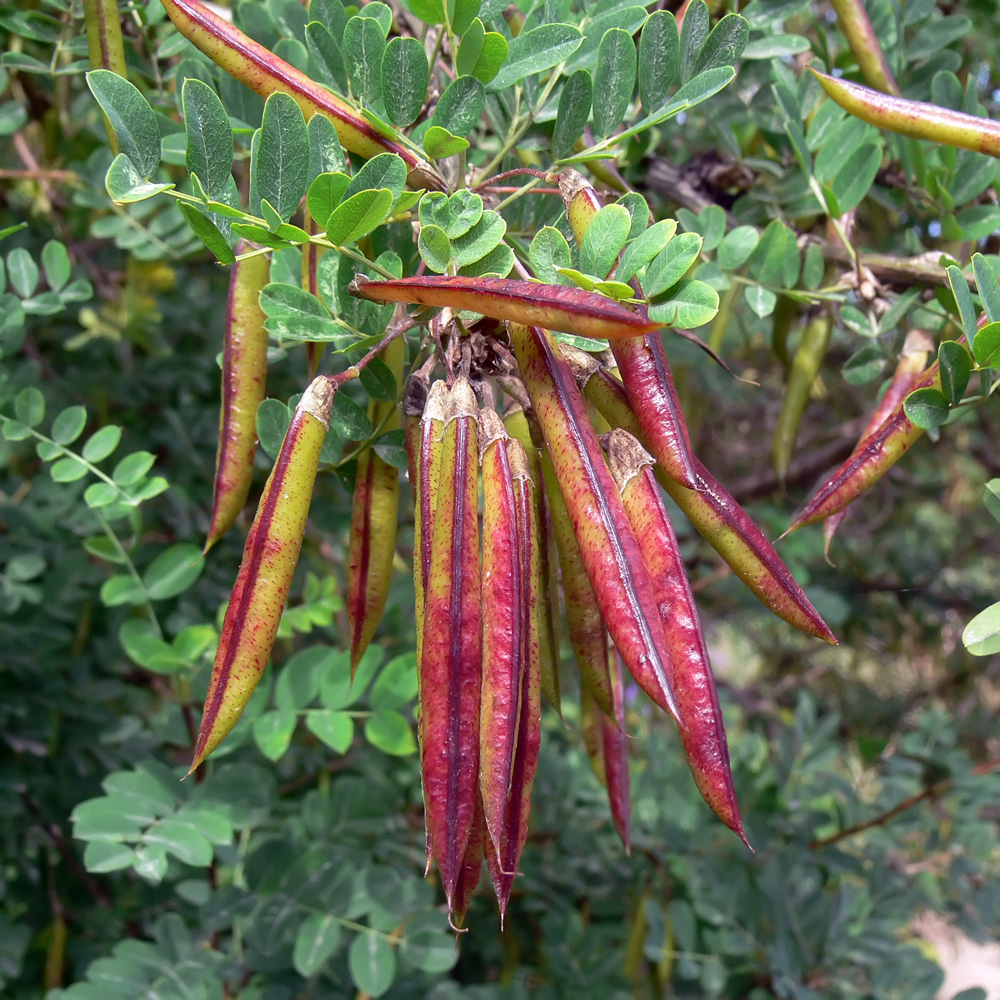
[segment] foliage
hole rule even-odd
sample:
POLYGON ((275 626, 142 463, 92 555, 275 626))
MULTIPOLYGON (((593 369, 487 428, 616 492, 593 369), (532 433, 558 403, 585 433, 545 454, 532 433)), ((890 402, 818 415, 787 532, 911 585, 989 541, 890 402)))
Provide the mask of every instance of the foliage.
MULTIPOLYGON (((11 183, 0 216, 1 643, 3 902, 0 906, 0 986, 12 997, 248 996, 537 997, 598 996, 933 998, 942 975, 911 919, 927 907, 983 938, 1000 928, 996 800, 997 530, 998 498, 995 439, 998 324, 996 159, 892 135, 843 114, 800 67, 803 56, 856 76, 854 57, 821 3, 755 0, 737 14, 694 0, 683 17, 616 0, 519 5, 411 0, 405 7, 280 0, 236 5, 235 19, 249 34, 389 128, 445 174, 449 192, 417 192, 399 155, 347 155, 325 118, 306 119, 291 97, 258 98, 176 34, 159 3, 123 7, 130 80, 90 67, 80 4, 57 0, 0 14, 3 164, 11 183), (563 719, 547 710, 531 835, 503 931, 482 888, 457 946, 425 864, 414 711, 412 584, 397 572, 379 637, 351 684, 343 599, 355 457, 370 442, 384 460, 405 468, 400 431, 372 425, 365 406, 402 390, 375 367, 339 392, 304 553, 271 666, 239 725, 197 777, 181 784, 241 543, 230 535, 201 560, 217 431, 217 384, 227 265, 240 235, 271 251, 271 280, 261 298, 271 336, 269 394, 257 417, 263 452, 275 455, 306 373, 304 341, 327 343, 327 369, 340 372, 376 343, 391 310, 347 295, 353 274, 508 274, 518 262, 545 280, 596 288, 621 249, 623 278, 641 274, 656 319, 695 331, 742 381, 682 337, 665 338, 690 426, 706 463, 776 536, 815 478, 848 452, 911 326, 939 338, 943 385, 908 401, 908 415, 929 433, 890 477, 855 505, 828 566, 815 528, 791 536, 780 551, 843 643, 821 650, 760 610, 677 518, 720 677, 751 856, 704 808, 667 725, 637 699, 630 704, 634 854, 623 856, 581 742, 570 672, 563 719), (837 318, 783 484, 766 469, 769 443, 807 316, 824 308, 837 318), (601 214, 601 237, 578 250, 545 173, 574 164, 620 197, 601 214), (320 247, 317 296, 301 287, 302 253, 320 247), (121 153, 110 153, 98 108, 114 126, 121 153)), ((870 2, 869 13, 904 96, 974 113, 996 112, 990 5, 870 2)), ((402 527, 397 561, 410 562, 413 533, 402 527)))

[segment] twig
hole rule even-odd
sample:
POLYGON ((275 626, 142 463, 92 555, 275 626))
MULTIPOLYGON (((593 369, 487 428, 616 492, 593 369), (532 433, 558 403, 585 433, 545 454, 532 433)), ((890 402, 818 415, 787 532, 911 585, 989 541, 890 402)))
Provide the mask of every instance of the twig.
MULTIPOLYGON (((900 814, 928 799, 932 799, 949 791, 955 783, 955 775, 933 783, 918 793, 913 794, 886 811, 866 821, 855 824, 827 837, 812 841, 809 845, 810 849, 817 850, 833 844, 870 829, 883 826, 900 814)), ((975 766, 970 773, 976 776, 982 776, 1000 768, 1000 757, 975 766)))

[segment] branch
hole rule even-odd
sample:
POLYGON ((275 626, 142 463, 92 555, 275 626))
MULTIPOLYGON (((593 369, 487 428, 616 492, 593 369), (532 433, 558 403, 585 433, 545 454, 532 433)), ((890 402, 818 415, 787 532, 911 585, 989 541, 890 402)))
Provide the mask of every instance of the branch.
MULTIPOLYGON (((951 776, 929 785, 920 792, 906 798, 888 810, 866 821, 855 824, 827 837, 812 841, 809 845, 810 849, 817 850, 833 844, 870 829, 883 826, 898 815, 926 800, 938 797, 950 790, 955 783, 957 777, 951 776)), ((996 758, 973 767, 971 773, 976 776, 983 776, 1000 768, 1000 758, 996 758)))

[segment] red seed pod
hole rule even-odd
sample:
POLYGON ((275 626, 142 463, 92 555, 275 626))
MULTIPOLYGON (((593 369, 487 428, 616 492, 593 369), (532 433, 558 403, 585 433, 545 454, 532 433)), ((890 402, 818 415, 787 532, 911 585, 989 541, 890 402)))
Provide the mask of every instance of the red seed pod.
MULTIPOLYGON (((370 447, 358 458, 348 552, 347 614, 350 639, 352 677, 381 620, 389 594, 395 548, 399 492, 399 473, 395 466, 385 461, 370 447)), ((372 400, 367 412, 373 427, 383 426, 387 431, 400 426, 399 410, 395 401, 383 402, 372 400)), ((406 349, 405 339, 399 336, 383 349, 381 357, 399 384, 402 380, 406 349)))
POLYGON ((438 864, 449 908, 453 908, 462 864, 473 823, 478 788, 480 692, 482 649, 481 614, 480 543, 478 512, 478 460, 477 407, 473 391, 467 379, 458 379, 451 388, 443 434, 440 483, 431 542, 431 558, 424 600, 424 621, 420 665, 420 730, 424 801, 429 847, 438 864))
POLYGON ((447 185, 437 170, 396 136, 378 128, 340 97, 311 80, 303 73, 256 42, 198 0, 162 0, 166 12, 180 33, 224 70, 262 97, 278 92, 291 96, 301 108, 307 120, 319 112, 332 122, 344 149, 367 158, 386 152, 398 155, 406 163, 411 181, 415 187, 425 186, 434 190, 446 190, 447 185))
POLYGON ((533 442, 527 417, 522 408, 518 405, 507 410, 504 419, 505 426, 511 437, 521 443, 526 458, 539 527, 539 540, 536 549, 540 565, 539 593, 532 601, 533 614, 538 617, 539 653, 542 692, 551 706, 561 715, 561 698, 559 672, 559 630, 557 625, 559 604, 558 556, 552 514, 544 491, 539 452, 533 442))
MULTIPOLYGON (((244 507, 250 489, 257 444, 256 412, 266 392, 268 335, 265 326, 266 317, 259 304, 259 295, 270 276, 270 258, 265 255, 256 255, 237 261, 232 267, 227 305, 222 364, 222 398, 212 513, 205 546, 205 553, 231 527, 244 507)), ((245 253, 249 247, 240 243, 236 253, 245 253)))
POLYGON ((680 737, 693 777, 704 799, 724 823, 746 842, 732 778, 723 719, 701 624, 675 534, 653 475, 654 460, 631 434, 616 429, 604 438, 609 464, 653 582, 656 602, 662 619, 671 656, 672 682, 678 704, 680 737))
POLYGON ((358 275, 348 288, 352 294, 377 302, 400 302, 473 311, 499 319, 527 325, 535 325, 588 338, 615 339, 643 334, 658 328, 660 324, 649 320, 643 312, 633 310, 602 294, 573 287, 546 284, 521 280, 484 277, 438 276, 411 277, 393 280, 375 280, 358 275))
MULTIPOLYGON (((851 457, 863 449, 868 438, 877 431, 885 421, 915 387, 926 365, 928 356, 933 352, 934 344, 928 333, 915 328, 908 333, 894 374, 860 437, 851 457)), ((824 520, 825 554, 829 560, 830 545, 847 512, 845 508, 824 520)))
POLYGON ((300 552, 319 462, 319 457, 329 421, 334 390, 328 379, 321 377, 312 382, 298 403, 271 474, 265 486, 256 516, 247 537, 243 558, 226 613, 193 760, 192 772, 235 726, 257 684, 269 659, 300 552))
POLYGON ((561 574, 566 620, 570 642, 583 684, 588 688, 601 710, 610 717, 614 713, 607 653, 607 629, 577 541, 571 518, 548 453, 544 451, 541 455, 541 467, 548 508, 551 512, 561 574))
MULTIPOLYGON (((655 474, 658 482, 678 505, 694 526, 732 568, 734 572, 763 603, 778 616, 801 630, 835 644, 837 640, 794 579, 790 571, 753 521, 733 498, 696 459, 697 490, 689 490, 668 477, 658 467, 655 474)), ((587 398, 613 426, 624 429, 642 441, 642 432, 619 380, 604 368, 589 354, 565 349, 565 354, 587 398)))
POLYGON ((630 777, 628 761, 628 738, 626 728, 626 710, 622 659, 616 650, 612 649, 610 659, 610 672, 614 702, 614 719, 604 717, 600 719, 603 747, 603 757, 609 803, 612 819, 627 853, 630 854, 630 818, 631 812, 630 789, 630 777))
POLYGON ((587 417, 586 407, 572 374, 547 331, 510 324, 511 341, 532 406, 541 427, 598 604, 611 636, 635 680, 660 707, 676 716, 676 704, 669 685, 667 644, 652 596, 650 580, 593 429, 587 417))
POLYGON ((837 15, 838 24, 848 43, 865 80, 871 87, 888 94, 900 96, 900 91, 886 60, 862 0, 830 0, 837 15))
POLYGON ((462 860, 453 903, 449 918, 452 927, 457 930, 462 928, 470 905, 480 881, 486 843, 488 839, 482 812, 482 804, 477 795, 475 809, 466 850, 462 860))

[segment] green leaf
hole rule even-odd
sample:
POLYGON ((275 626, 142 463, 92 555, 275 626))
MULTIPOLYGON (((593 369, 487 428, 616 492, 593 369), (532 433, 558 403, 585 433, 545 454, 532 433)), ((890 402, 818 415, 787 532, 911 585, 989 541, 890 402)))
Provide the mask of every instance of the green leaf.
POLYGON ((742 54, 747 44, 749 36, 749 26, 746 19, 737 14, 727 14, 717 22, 705 42, 694 63, 692 75, 696 76, 702 72, 722 66, 733 66, 742 54))
POLYGON ((15 415, 20 422, 30 427, 35 427, 44 420, 46 406, 44 397, 40 390, 33 386, 28 386, 20 391, 15 398, 14 405, 15 415))
POLYGON ((172 189, 174 185, 170 183, 153 183, 143 179, 130 158, 121 152, 112 162, 105 177, 105 187, 114 202, 124 204, 133 203, 147 199, 159 193, 172 189))
POLYGON ((395 756, 409 756, 416 752, 417 747, 411 725, 402 714, 396 711, 379 709, 366 720, 364 731, 366 740, 384 753, 395 756))
POLYGON ((334 32, 326 25, 315 20, 306 26, 306 40, 309 52, 324 82, 337 89, 346 92, 348 88, 347 73, 343 51, 337 39, 343 39, 346 20, 343 27, 334 32))
POLYGON ((401 470, 407 470, 407 456, 403 429, 397 428, 383 433, 376 441, 373 446, 375 452, 384 462, 401 470))
POLYGON ((451 260, 451 244, 445 232, 441 227, 432 224, 422 226, 418 238, 418 250, 427 267, 437 273, 442 274, 446 271, 451 260))
POLYGON ((50 467, 50 474, 54 482, 67 483, 77 481, 87 475, 89 471, 85 465, 75 456, 68 456, 57 461, 50 467))
POLYGON ((191 204, 184 202, 179 202, 178 208, 192 230, 220 262, 228 266, 234 264, 236 260, 235 254, 222 232, 204 212, 191 204))
POLYGON ((197 175, 209 197, 226 203, 232 182, 233 136, 228 114, 213 88, 198 79, 186 79, 183 84, 182 101, 186 139, 185 164, 189 172, 197 175))
POLYGON ((12 287, 19 297, 23 299, 28 298, 33 295, 37 288, 40 275, 39 267, 25 248, 16 248, 9 253, 7 259, 7 270, 12 287))
POLYGON ((378 675, 370 695, 370 703, 375 710, 397 709, 414 701, 417 695, 418 681, 415 654, 409 653, 395 658, 385 665, 378 675))
POLYGON ((428 157, 433 160, 440 159, 455 155, 469 148, 470 144, 466 139, 454 136, 445 129, 432 125, 427 129, 422 142, 424 150, 428 157))
POLYGON ((429 192, 421 198, 419 206, 419 216, 421 225, 435 225, 441 228, 449 239, 455 239, 465 234, 482 219, 483 211, 483 199, 467 189, 461 189, 450 197, 440 192, 429 192))
POLYGON ((440 97, 432 119, 432 125, 448 130, 453 135, 464 136, 475 126, 485 109, 485 91, 481 82, 472 76, 462 76, 451 82, 440 97))
POLYGON ((262 401, 258 407, 256 418, 256 431, 261 447, 268 456, 274 459, 279 452, 287 429, 290 423, 290 415, 286 404, 277 399, 267 398, 262 401))
POLYGON ((980 368, 989 369, 1000 367, 1000 322, 991 322, 979 330, 973 343, 972 352, 977 364, 980 368))
POLYGON ((538 231, 530 244, 528 254, 529 262, 536 277, 541 281, 552 284, 557 283, 558 277, 557 272, 559 268, 570 267, 572 260, 571 251, 568 242, 559 230, 547 225, 538 231))
POLYGON ((142 179, 149 179, 159 165, 161 156, 160 132, 155 113, 138 89, 118 74, 102 69, 95 69, 86 74, 88 86, 104 112, 118 140, 121 152, 131 162, 142 179))
POLYGON ((398 388, 393 372, 389 367, 380 357, 376 356, 371 361, 360 373, 360 381, 371 398, 379 401, 390 402, 396 399, 398 388))
POLYGON ((574 145, 583 133, 591 113, 593 86, 591 74, 588 70, 578 69, 564 83, 560 97, 552 139, 553 153, 556 158, 565 156, 571 153, 574 145))
POLYGON ((483 46, 486 30, 482 20, 474 17, 467 30, 463 33, 455 60, 455 70, 458 75, 471 75, 477 59, 483 46))
POLYGON ((953 341, 942 342, 939 348, 939 357, 942 388, 944 395, 952 407, 961 401, 972 372, 972 359, 966 346, 953 341))
POLYGON ((482 0, 446 0, 449 21, 455 34, 462 37, 471 26, 481 6, 482 0))
POLYGON ((775 219, 767 227, 758 245, 748 260, 749 275, 764 285, 775 287, 791 287, 785 282, 793 267, 797 270, 798 264, 798 252, 794 234, 781 220, 775 219))
POLYGON ((405 4, 412 13, 425 23, 430 25, 441 24, 445 22, 445 15, 444 0, 405 0, 405 4))
POLYGON ((874 142, 863 145, 848 157, 832 182, 832 188, 842 213, 846 213, 858 206, 868 193, 874 181, 882 161, 881 147, 874 142))
POLYGON ((66 445, 70 444, 78 438, 86 425, 87 415, 85 407, 77 405, 69 407, 59 413, 52 423, 51 438, 59 444, 66 445))
POLYGON ((327 223, 327 237, 334 245, 343 246, 361 239, 369 234, 384 221, 391 209, 394 199, 393 192, 386 188, 375 190, 367 190, 361 191, 341 203, 332 213, 327 223))
POLYGON ((362 933, 357 935, 351 944, 348 954, 348 965, 352 979, 357 988, 373 997, 378 997, 386 993, 392 984, 396 971, 396 958, 394 950, 384 938, 373 933, 362 933))
POLYGON ((339 172, 322 172, 315 178, 308 189, 307 198, 307 206, 313 218, 321 227, 325 229, 327 221, 334 210, 341 202, 351 179, 347 174, 339 172))
POLYGON ((760 285, 752 285, 746 287, 744 294, 745 299, 750 307, 757 316, 763 319, 771 315, 776 305, 777 297, 774 292, 760 285))
POLYGON ((371 436, 372 428, 371 423, 364 408, 360 406, 342 391, 335 394, 333 402, 330 424, 330 428, 342 438, 350 440, 362 440, 371 436))
POLYGON ((977 335, 976 311, 968 284, 960 269, 953 265, 946 268, 950 286, 958 308, 962 323, 963 330, 969 343, 974 346, 974 341, 977 335))
POLYGON ((594 131, 597 138, 604 138, 614 131, 623 120, 635 87, 637 60, 636 47, 630 34, 619 28, 607 30, 600 43, 594 75, 593 105, 594 131))
POLYGON ((626 208, 620 205, 608 205, 601 209, 590 222, 580 246, 580 271, 604 279, 614 266, 628 238, 632 224, 632 218, 626 208))
POLYGON ((341 927, 337 919, 330 914, 317 914, 309 915, 299 929, 294 946, 292 962, 295 970, 306 979, 318 972, 338 949, 341 942, 341 927))
POLYGON ((747 43, 742 53, 742 59, 747 60, 763 60, 775 58, 787 58, 807 51, 811 48, 809 39, 795 34, 779 34, 767 34, 747 43))
POLYGON ((186 864, 199 867, 208 867, 212 862, 214 852, 210 841, 190 825, 176 818, 168 818, 147 830, 143 837, 143 844, 161 848, 186 864))
POLYGON ((578 287, 588 291, 595 291, 599 282, 594 276, 584 274, 576 269, 564 267, 557 268, 558 275, 567 279, 578 287))
POLYGON ((452 242, 452 256, 459 266, 473 263, 483 257, 498 245, 506 233, 506 221, 495 211, 485 211, 480 221, 466 233, 452 242))
POLYGON ((292 656, 278 674, 274 692, 275 706, 281 710, 299 710, 305 708, 318 694, 322 676, 328 668, 332 651, 328 646, 316 645, 302 650, 292 656))
POLYGON ((474 277, 489 275, 500 277, 507 277, 514 266, 515 261, 513 251, 504 243, 500 243, 481 258, 459 268, 459 275, 474 277))
POLYGON ((476 18, 463 36, 456 62, 456 70, 461 75, 472 75, 484 84, 489 83, 498 73, 508 54, 508 42, 500 32, 486 31, 482 21, 476 18))
POLYGON ((353 718, 346 712, 325 709, 308 711, 305 716, 306 728, 335 752, 339 754, 345 754, 350 748, 353 741, 354 729, 353 718))
MULTIPOLYGON (((283 221, 288 221, 305 193, 309 170, 309 135, 301 109, 292 97, 282 93, 272 93, 265 104, 259 142, 251 158, 251 180, 259 199, 268 201, 283 221)), ((257 211, 253 202, 250 210, 257 211)))
POLYGON ((972 255, 972 260, 977 288, 985 311, 990 323, 1000 322, 1000 285, 997 278, 985 257, 981 254, 977 253, 972 255))
POLYGON ((616 270, 616 280, 627 282, 642 268, 644 267, 666 247, 676 234, 677 224, 674 219, 659 221, 644 231, 627 245, 616 270))
POLYGON ((660 254, 648 265, 644 282, 644 290, 647 296, 652 298, 669 289, 679 281, 697 259, 701 251, 702 237, 695 233, 683 233, 671 240, 660 254))
POLYGON ((349 19, 345 28, 341 50, 347 71, 355 92, 366 106, 375 106, 381 98, 382 62, 386 47, 385 35, 378 20, 364 16, 356 16, 349 19))
POLYGON ((67 285, 71 274, 71 264, 65 245, 57 240, 48 240, 42 250, 42 262, 44 269, 47 283, 50 289, 57 292, 67 285))
POLYGON ((1000 479, 993 479, 985 484, 983 501, 991 515, 1000 523, 1000 479))
POLYGON ((357 171, 344 193, 343 198, 348 199, 360 191, 385 188, 393 194, 393 203, 399 198, 406 183, 407 172, 406 165, 400 157, 391 153, 384 153, 371 158, 357 171))
POLYGON ((527 77, 548 69, 565 60, 579 48, 584 39, 578 28, 567 24, 551 23, 521 33, 509 43, 507 59, 487 88, 489 92, 499 92, 527 77))
POLYGON ((194 545, 186 543, 173 545, 154 559, 143 575, 143 583, 151 600, 161 600, 175 597, 189 589, 200 576, 204 568, 205 561, 200 549, 194 545))
POLYGON ((459 957, 458 951, 454 946, 454 934, 450 927, 446 916, 440 912, 426 910, 415 914, 405 925, 403 941, 400 947, 400 955, 407 963, 424 972, 439 975, 451 969, 456 963, 459 957))
POLYGON ((719 297, 714 288, 704 282, 694 279, 681 280, 674 288, 670 299, 649 308, 649 314, 652 319, 665 325, 686 329, 690 329, 704 325, 712 320, 718 312, 719 297))
POLYGON ((140 824, 124 813, 117 799, 104 796, 80 802, 72 811, 73 835, 80 840, 113 842, 125 840, 137 840, 140 834, 140 824))
POLYGON ((282 757, 288 749, 297 721, 297 714, 292 710, 267 711, 253 721, 252 726, 254 740, 262 754, 270 760, 276 761, 282 757))
POLYGON ((156 459, 155 455, 146 451, 136 451, 121 459, 115 467, 112 473, 112 478, 117 485, 122 488, 133 486, 146 476, 156 459))
POLYGON ((731 271, 735 270, 744 264, 756 247, 761 237, 753 226, 745 225, 735 228, 726 234, 718 246, 716 260, 720 268, 726 271, 731 271))
POLYGON ((646 21, 640 37, 638 64, 638 77, 640 97, 644 111, 648 114, 660 108, 665 102, 679 65, 680 39, 674 14, 666 11, 654 11, 646 21))
POLYGON ((802 281, 805 288, 811 291, 817 289, 822 282, 825 271, 825 261, 819 247, 814 244, 809 246, 806 252, 802 268, 802 281))
POLYGON ((992 655, 1000 651, 1000 601, 985 609, 974 617, 965 628, 962 635, 962 640, 968 652, 973 655, 982 656, 992 655))
POLYGON ((422 44, 414 37, 396 37, 388 43, 381 63, 381 86, 383 99, 389 120, 398 127, 408 126, 417 118, 427 97, 427 90, 429 78, 429 68, 426 54, 422 44))
POLYGON ((96 482, 87 487, 84 493, 84 497, 85 501, 90 508, 95 509, 108 506, 112 503, 119 499, 119 492, 112 486, 103 482, 96 482))
POLYGON ((98 841, 92 840, 87 843, 84 852, 84 865, 87 871, 99 874, 122 870, 132 866, 135 858, 134 849, 120 842, 98 841))
POLYGON ((704 0, 694 0, 686 7, 681 33, 680 79, 682 83, 686 83, 696 75, 695 65, 709 35, 710 18, 708 8, 704 0))
POLYGON ((909 394, 904 403, 904 411, 909 420, 918 427, 928 429, 940 426, 947 420, 949 413, 948 399, 940 391, 934 388, 929 387, 916 390, 909 394))
POLYGON ((860 385, 873 381, 882 375, 887 365, 887 360, 881 347, 877 344, 868 343, 862 347, 852 355, 842 367, 841 372, 844 378, 849 384, 860 385))

